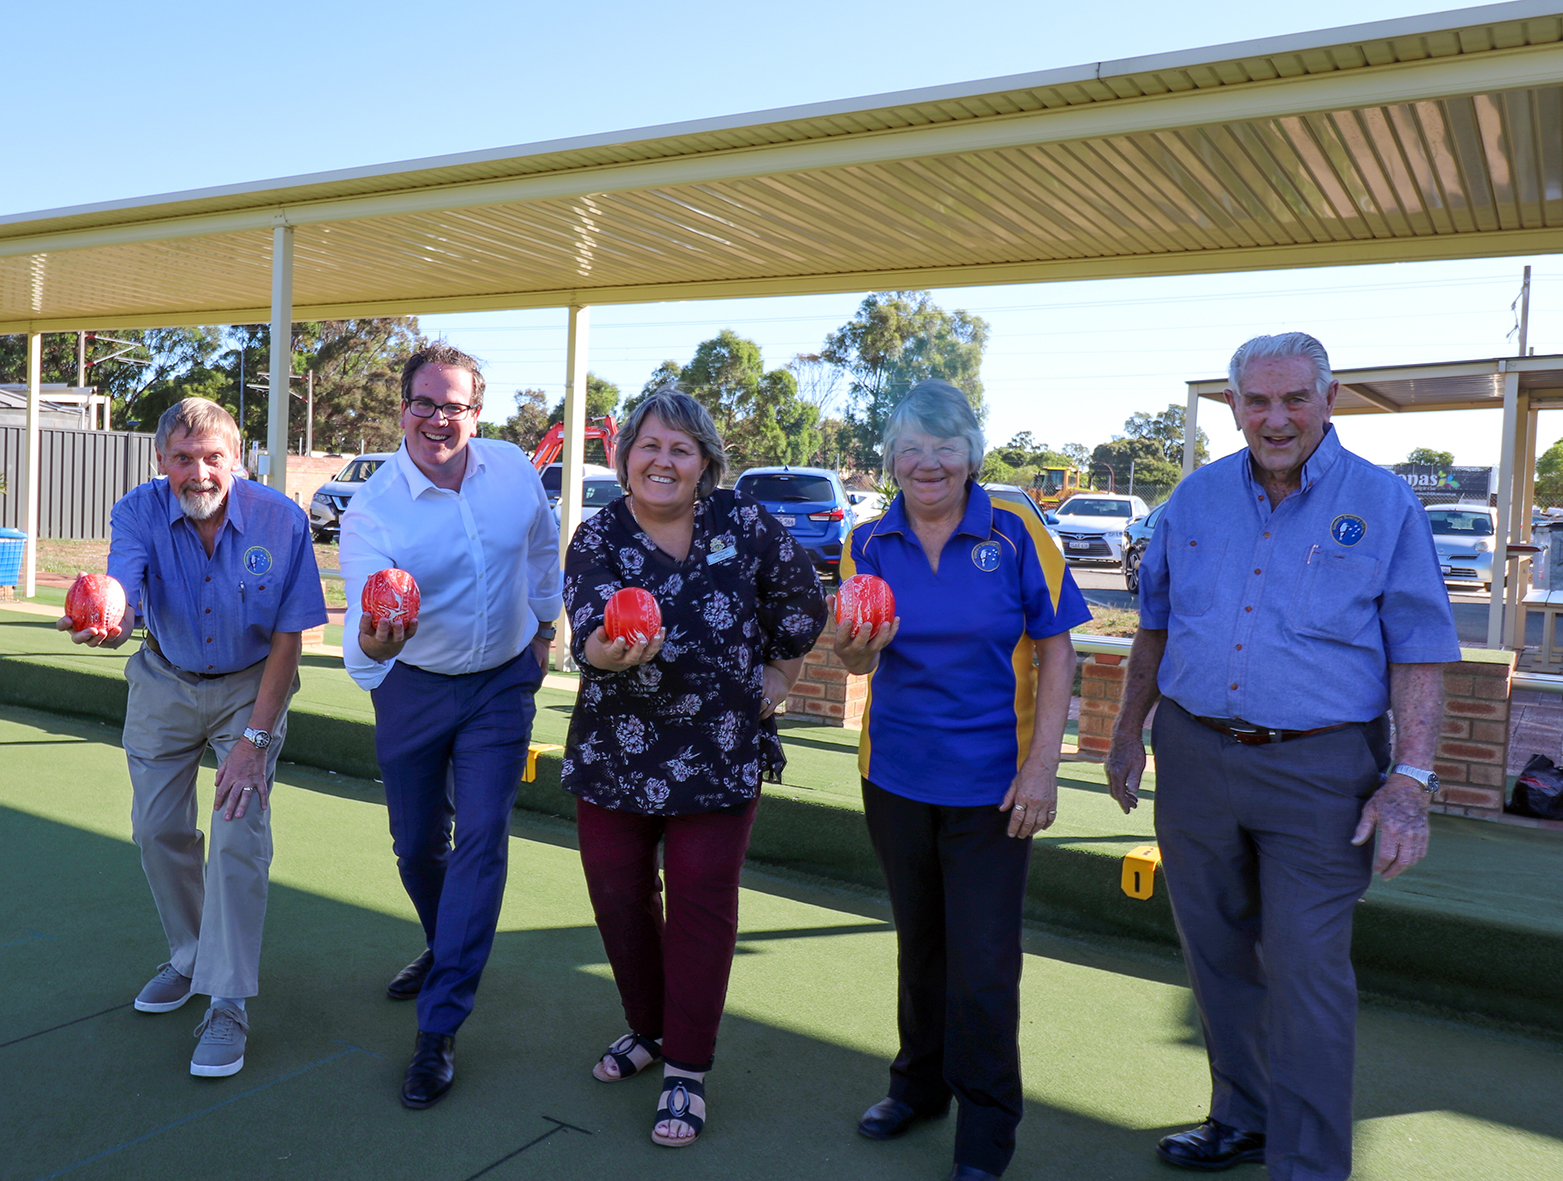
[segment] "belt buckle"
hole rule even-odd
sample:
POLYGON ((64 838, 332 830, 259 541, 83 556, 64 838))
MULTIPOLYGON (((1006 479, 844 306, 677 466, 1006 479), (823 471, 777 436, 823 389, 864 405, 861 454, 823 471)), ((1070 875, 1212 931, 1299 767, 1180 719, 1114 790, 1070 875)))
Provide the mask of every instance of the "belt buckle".
POLYGON ((1228 728, 1234 737, 1241 741, 1251 740, 1249 744, 1257 744, 1278 743, 1284 740, 1282 730, 1258 727, 1245 722, 1241 726, 1229 721, 1228 728))

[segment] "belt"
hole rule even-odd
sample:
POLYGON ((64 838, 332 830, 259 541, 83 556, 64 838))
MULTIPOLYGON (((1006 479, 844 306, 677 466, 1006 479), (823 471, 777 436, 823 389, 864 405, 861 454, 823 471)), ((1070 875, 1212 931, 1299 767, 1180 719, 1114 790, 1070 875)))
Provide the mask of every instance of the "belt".
POLYGON ((1204 726, 1246 745, 1267 745, 1339 730, 1358 723, 1344 723, 1304 730, 1271 729, 1255 726, 1240 719, 1215 718, 1191 715, 1204 726))
POLYGON ((150 631, 145 631, 143 644, 171 666, 182 672, 187 672, 201 679, 218 679, 232 674, 226 673, 208 673, 194 672, 172 665, 164 653, 155 637, 150 631))

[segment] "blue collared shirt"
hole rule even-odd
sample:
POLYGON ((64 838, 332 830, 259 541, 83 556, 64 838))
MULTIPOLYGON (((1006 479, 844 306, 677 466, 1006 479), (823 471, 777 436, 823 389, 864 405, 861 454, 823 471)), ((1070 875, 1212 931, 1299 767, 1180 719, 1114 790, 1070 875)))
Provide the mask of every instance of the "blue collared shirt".
POLYGON ((889 582, 902 626, 871 675, 859 753, 860 773, 880 788, 924 803, 954 806, 998 805, 1030 748, 1037 685, 1032 641, 1066 631, 1091 617, 1061 555, 1037 519, 992 499, 980 486, 969 482, 967 511, 941 553, 936 575, 906 516, 900 495, 881 517, 853 528, 840 576, 871 572, 889 582))
POLYGON ((1146 551, 1140 574, 1140 625, 1169 632, 1157 682, 1162 693, 1196 715, 1240 719, 1266 728, 1305 729, 1374 719, 1389 707, 1388 664, 1458 662, 1459 646, 1426 512, 1404 481, 1344 449, 1332 425, 1302 470, 1301 488, 1273 508, 1253 474, 1246 448, 1191 473, 1175 490, 1146 551))
POLYGON ((187 671, 215 674, 239 671, 267 658, 273 632, 298 632, 326 623, 327 616, 307 518, 297 505, 277 491, 242 478, 232 480, 224 521, 209 558, 193 522, 185 517, 167 479, 158 478, 135 487, 116 503, 111 514, 111 543, 107 572, 118 580, 169 662, 187 671))

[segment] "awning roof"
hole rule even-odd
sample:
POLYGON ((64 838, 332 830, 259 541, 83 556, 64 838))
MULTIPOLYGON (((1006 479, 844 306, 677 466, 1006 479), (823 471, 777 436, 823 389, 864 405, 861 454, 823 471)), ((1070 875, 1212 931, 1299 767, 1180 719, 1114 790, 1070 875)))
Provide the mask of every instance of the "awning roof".
POLYGON ((1563 3, 1525 1, 1239 44, 644 130, 0 218, 0 332, 268 319, 273 226, 295 226, 294 318, 328 317, 1055 280, 1563 251, 1563 3))
MULTIPOLYGON (((1341 383, 1333 415, 1472 409, 1503 409, 1503 374, 1518 373, 1518 393, 1529 396, 1531 408, 1549 409, 1563 406, 1563 354, 1392 366, 1335 371, 1334 376, 1341 383)), ((1189 381, 1190 392, 1217 402, 1224 402, 1224 391, 1230 386, 1226 377, 1189 381)))

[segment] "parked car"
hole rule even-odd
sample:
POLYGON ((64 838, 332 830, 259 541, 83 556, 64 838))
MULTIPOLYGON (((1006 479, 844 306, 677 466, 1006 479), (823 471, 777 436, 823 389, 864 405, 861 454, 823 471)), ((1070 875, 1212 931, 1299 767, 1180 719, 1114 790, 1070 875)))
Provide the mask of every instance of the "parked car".
MULTIPOLYGON (((562 483, 562 462, 553 462, 545 466, 540 473, 550 506, 557 508, 557 503, 560 498, 562 483)), ((581 470, 583 480, 599 477, 608 477, 616 480, 616 474, 613 469, 596 464, 582 463, 581 470)))
POLYGON ((317 541, 328 541, 339 537, 341 515, 356 490, 384 463, 395 453, 366 453, 349 460, 333 479, 322 485, 313 496, 309 511, 312 533, 317 541))
POLYGON ((1072 561, 1102 562, 1116 564, 1121 562, 1125 526, 1133 519, 1148 514, 1149 508, 1141 497, 1102 493, 1079 493, 1062 502, 1052 515, 1065 557, 1072 561))
POLYGON ((831 469, 783 466, 748 469, 737 478, 735 489, 764 506, 788 529, 808 553, 817 571, 822 575, 839 580, 840 561, 843 546, 856 518, 854 507, 838 473, 831 469))
POLYGON ((1479 583, 1486 592, 1491 590, 1493 579, 1493 547, 1496 531, 1496 508, 1477 504, 1429 505, 1427 511, 1445 583, 1479 583))
POLYGON ((997 483, 983 483, 982 486, 991 499, 1013 505, 1021 510, 1023 515, 1033 516, 1036 521, 1062 550, 1059 538, 1053 526, 1049 524, 1043 511, 1031 497, 1019 486, 997 483))
POLYGON ((879 492, 849 490, 848 496, 854 509, 855 518, 859 523, 882 515, 888 504, 887 498, 879 492))
POLYGON ((1129 592, 1137 595, 1139 588, 1139 570, 1145 551, 1166 507, 1164 503, 1152 509, 1149 514, 1131 520, 1124 530, 1122 566, 1126 587, 1129 592))
MULTIPOLYGON (((614 475, 593 475, 586 476, 583 482, 583 490, 581 516, 583 522, 591 518, 612 502, 625 493, 614 475)), ((551 503, 556 522, 561 523, 561 514, 559 506, 559 498, 556 494, 551 497, 551 503)))

